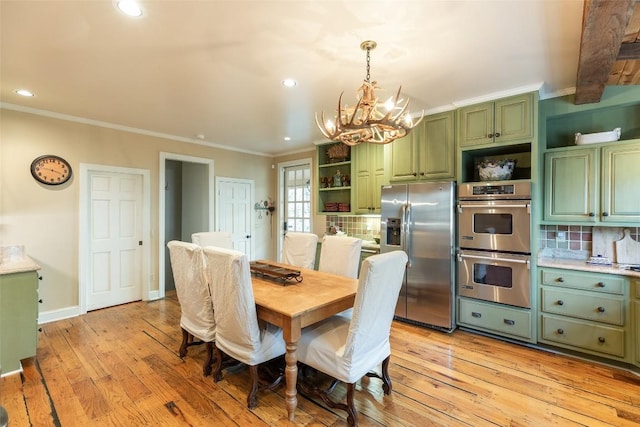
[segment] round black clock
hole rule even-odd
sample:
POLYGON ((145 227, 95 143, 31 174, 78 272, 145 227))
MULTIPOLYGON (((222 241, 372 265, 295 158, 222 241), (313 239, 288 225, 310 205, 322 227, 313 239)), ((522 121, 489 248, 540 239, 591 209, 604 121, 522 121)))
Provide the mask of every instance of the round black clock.
POLYGON ((58 156, 52 155, 44 155, 34 159, 31 165, 31 174, 36 180, 44 184, 51 185, 59 185, 68 181, 72 175, 72 170, 70 164, 64 159, 58 156))

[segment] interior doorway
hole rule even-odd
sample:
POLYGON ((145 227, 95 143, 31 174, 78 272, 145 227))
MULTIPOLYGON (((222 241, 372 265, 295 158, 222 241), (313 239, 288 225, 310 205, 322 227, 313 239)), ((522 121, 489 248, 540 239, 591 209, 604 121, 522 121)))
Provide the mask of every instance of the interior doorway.
POLYGON ((162 152, 160 157, 159 210, 160 219, 159 224, 160 235, 159 240, 159 283, 158 298, 164 297, 166 291, 175 289, 167 244, 171 240, 191 241, 191 234, 195 232, 214 230, 214 207, 213 159, 208 159, 162 152))
POLYGON ((281 254, 284 236, 287 231, 313 232, 313 219, 311 197, 313 189, 313 183, 312 162, 311 158, 306 158, 293 161, 278 163, 278 188, 280 205, 278 210, 278 223, 282 227, 278 227, 277 252, 279 262, 281 254))

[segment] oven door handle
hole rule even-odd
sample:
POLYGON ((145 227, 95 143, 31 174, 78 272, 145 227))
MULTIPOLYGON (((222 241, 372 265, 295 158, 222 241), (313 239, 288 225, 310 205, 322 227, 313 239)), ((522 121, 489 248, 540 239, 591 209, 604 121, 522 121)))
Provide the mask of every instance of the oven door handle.
POLYGON ((486 208, 527 208, 527 213, 531 213, 530 205, 532 204, 528 203, 523 203, 521 204, 492 204, 494 205, 488 204, 457 204, 458 213, 462 213, 463 208, 485 209, 486 208))
POLYGON ((530 260, 511 259, 507 258, 495 257, 491 257, 476 255, 459 254, 458 255, 458 262, 461 262, 463 258, 476 259, 494 261, 501 262, 505 262, 519 264, 526 264, 528 270, 530 267, 530 260))

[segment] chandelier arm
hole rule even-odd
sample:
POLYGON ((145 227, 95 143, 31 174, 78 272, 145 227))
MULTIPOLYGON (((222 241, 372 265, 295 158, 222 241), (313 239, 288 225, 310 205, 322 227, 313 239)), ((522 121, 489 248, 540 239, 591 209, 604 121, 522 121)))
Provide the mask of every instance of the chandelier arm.
POLYGON ((317 112, 315 116, 316 124, 319 129, 326 138, 331 139, 330 135, 327 131, 324 120, 324 112, 321 113, 322 118, 322 122, 321 123, 318 119, 317 112))

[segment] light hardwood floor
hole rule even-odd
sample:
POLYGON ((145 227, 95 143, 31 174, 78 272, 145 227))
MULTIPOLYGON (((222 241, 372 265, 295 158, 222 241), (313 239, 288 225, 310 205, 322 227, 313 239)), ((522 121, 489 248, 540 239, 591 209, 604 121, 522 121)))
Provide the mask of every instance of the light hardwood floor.
MULTIPOLYGON (((245 405, 248 371, 240 366, 226 373, 221 383, 214 384, 211 377, 203 377, 201 365, 205 355, 203 347, 191 347, 184 361, 177 356, 181 335, 179 323, 180 310, 174 295, 163 300, 133 303, 92 312, 86 315, 43 325, 39 340, 37 358, 24 361, 24 374, 4 377, 0 383, 0 399, 10 416, 10 426, 173 426, 252 426, 273 425, 346 426, 345 412, 331 412, 319 403, 300 396, 295 425, 286 420, 283 389, 259 393, 259 406, 250 412, 245 405)), ((392 396, 384 396, 378 379, 363 379, 358 386, 356 400, 361 426, 638 426, 640 422, 640 377, 621 370, 504 342, 462 331, 447 334, 394 321, 391 334, 392 352, 390 371, 393 383, 392 396)))

